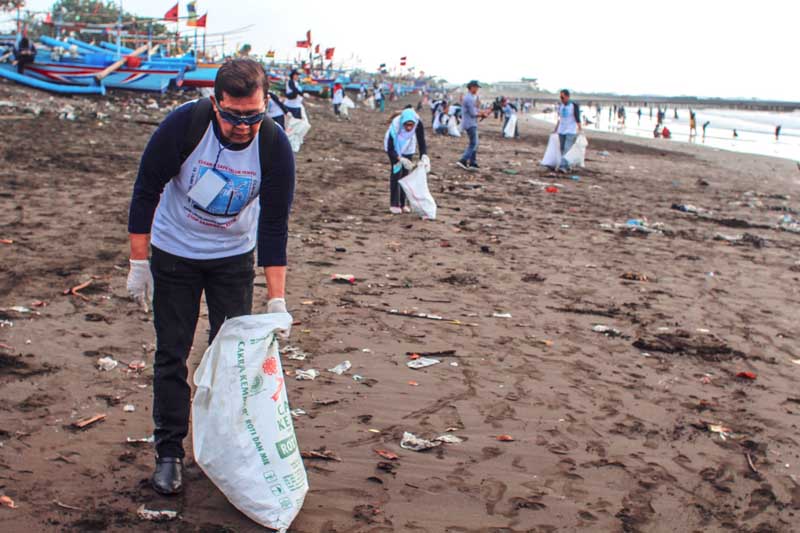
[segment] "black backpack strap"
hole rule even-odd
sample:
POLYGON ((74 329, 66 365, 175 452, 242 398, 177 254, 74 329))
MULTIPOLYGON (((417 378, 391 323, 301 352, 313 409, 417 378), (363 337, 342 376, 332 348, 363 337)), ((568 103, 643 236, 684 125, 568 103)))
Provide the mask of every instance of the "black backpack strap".
POLYGON ((577 102, 573 102, 573 109, 575 121, 579 124, 580 124, 580 108, 578 103, 577 102))
POLYGON ((262 171, 262 180, 264 176, 265 163, 267 162, 267 155, 274 144, 277 135, 278 127, 271 117, 266 116, 261 125, 259 139, 259 160, 262 171))
POLYGON ((213 111, 213 107, 210 98, 201 98, 196 101, 193 108, 189 128, 182 141, 180 154, 181 160, 181 164, 190 156, 202 139, 212 119, 213 111))

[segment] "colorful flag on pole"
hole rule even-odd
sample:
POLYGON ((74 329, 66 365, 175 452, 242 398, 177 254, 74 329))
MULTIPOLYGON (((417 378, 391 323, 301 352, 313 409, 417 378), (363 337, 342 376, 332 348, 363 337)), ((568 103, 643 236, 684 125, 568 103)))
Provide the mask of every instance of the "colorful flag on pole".
POLYGON ((306 40, 309 46, 310 47, 312 43, 312 37, 311 30, 308 30, 307 33, 306 40))
POLYGON ((196 4, 196 0, 191 0, 187 2, 187 14, 188 12, 187 21, 187 26, 194 27, 197 19, 196 4))
POLYGON ((406 66, 407 62, 407 58, 408 57, 404 56, 400 58, 400 66, 406 66))
POLYGON ((179 17, 179 5, 177 2, 164 16, 165 21, 177 22, 179 17))
POLYGON ((196 19, 194 25, 195 27, 206 28, 207 20, 207 13, 196 19))
POLYGON ((325 59, 328 60, 332 60, 334 56, 335 48, 331 47, 333 48, 326 48, 325 51, 325 59))
POLYGON ((275 57, 275 52, 274 50, 270 50, 266 53, 266 57, 271 59, 275 57))
POLYGON ((320 45, 318 44, 315 46, 314 53, 319 54, 320 52, 320 45))
POLYGON ((305 41, 297 41, 296 43, 296 47, 299 48, 310 48, 310 44, 308 41, 304 40, 305 41))

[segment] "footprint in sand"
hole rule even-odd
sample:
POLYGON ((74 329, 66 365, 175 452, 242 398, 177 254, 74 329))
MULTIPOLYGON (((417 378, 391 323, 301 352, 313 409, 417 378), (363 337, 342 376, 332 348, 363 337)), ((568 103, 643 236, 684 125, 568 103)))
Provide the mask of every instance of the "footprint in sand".
POLYGON ((486 511, 488 515, 494 515, 496 505, 501 500, 507 489, 506 483, 490 478, 481 482, 481 496, 485 503, 486 507, 486 511))

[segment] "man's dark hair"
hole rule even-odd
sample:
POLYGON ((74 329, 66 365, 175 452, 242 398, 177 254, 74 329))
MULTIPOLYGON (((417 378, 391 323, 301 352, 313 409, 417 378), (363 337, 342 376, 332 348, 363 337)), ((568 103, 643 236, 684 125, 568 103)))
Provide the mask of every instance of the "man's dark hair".
POLYGON ((570 91, 567 89, 563 89, 559 92, 562 94, 568 97, 570 97, 570 91))
POLYGON ((268 91, 268 80, 264 68, 257 62, 248 58, 236 58, 225 63, 220 67, 215 79, 214 94, 217 101, 223 101, 223 92, 233 97, 240 98, 253 95, 258 88, 262 89, 265 97, 268 91))

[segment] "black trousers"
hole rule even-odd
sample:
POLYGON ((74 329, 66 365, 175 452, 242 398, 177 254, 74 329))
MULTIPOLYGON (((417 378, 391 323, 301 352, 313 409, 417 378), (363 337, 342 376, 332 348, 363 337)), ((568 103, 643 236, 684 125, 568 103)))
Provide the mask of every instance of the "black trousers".
POLYGON ((157 340, 154 366, 153 401, 154 436, 157 455, 161 457, 184 457, 183 440, 188 434, 191 389, 187 381, 187 361, 193 342, 200 310, 201 296, 205 291, 210 323, 209 343, 213 340, 225 319, 250 314, 252 310, 254 271, 254 252, 226 258, 210 260, 195 260, 178 257, 153 247, 151 265, 154 282, 154 296, 153 300, 154 322, 157 340))
MULTIPOLYGON (((406 195, 399 183, 400 180, 409 174, 409 171, 407 170, 401 165, 399 170, 395 173, 392 165, 390 180, 390 207, 404 207, 406 203, 406 195)), ((402 156, 413 161, 414 155, 412 154, 402 156)))
POLYGON ((341 104, 333 104, 333 106, 334 112, 336 116, 340 116, 341 115, 340 110, 341 104))

